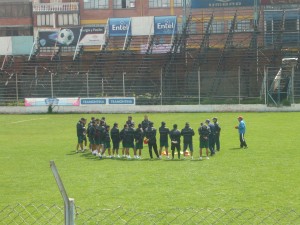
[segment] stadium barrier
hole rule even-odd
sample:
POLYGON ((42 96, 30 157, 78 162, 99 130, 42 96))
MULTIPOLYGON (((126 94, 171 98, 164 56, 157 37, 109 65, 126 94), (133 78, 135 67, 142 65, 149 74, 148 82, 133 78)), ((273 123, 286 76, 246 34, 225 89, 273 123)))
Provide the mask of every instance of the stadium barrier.
MULTIPOLYGON (((225 104, 223 105, 104 105, 88 105, 79 107, 77 106, 57 106, 53 107, 53 112, 56 113, 154 113, 161 112, 159 113, 182 112, 300 112, 300 104, 292 104, 291 106, 273 107, 268 107, 267 105, 259 104, 243 104, 237 105, 225 104)), ((45 106, 32 107, 14 106, 0 106, 0 114, 26 114, 43 113, 47 113, 49 107, 45 106)))
MULTIPOLYGON (((168 224, 228 224, 232 225, 239 224, 249 224, 253 225, 258 224, 300 224, 300 214, 296 210, 290 209, 276 209, 272 210, 243 208, 241 209, 236 208, 226 209, 217 208, 215 209, 203 208, 199 209, 189 208, 175 208, 167 210, 156 211, 150 212, 138 211, 134 209, 127 209, 121 206, 114 209, 86 209, 76 206, 75 224, 79 224, 83 225, 90 224, 168 224)), ((64 207, 57 205, 52 205, 48 206, 44 204, 28 204, 24 205, 19 203, 18 204, 6 206, 7 207, 0 208, 0 224, 13 224, 17 225, 22 224, 44 224, 59 225, 64 224, 64 207)))

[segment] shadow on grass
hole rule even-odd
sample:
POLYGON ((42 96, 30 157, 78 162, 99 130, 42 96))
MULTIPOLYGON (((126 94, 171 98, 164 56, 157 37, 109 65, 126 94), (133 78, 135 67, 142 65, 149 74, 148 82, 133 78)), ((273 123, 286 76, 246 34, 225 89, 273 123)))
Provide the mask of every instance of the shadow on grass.
POLYGON ((243 148, 237 147, 235 148, 229 148, 229 150, 243 150, 243 148))
POLYGON ((147 158, 136 159, 132 157, 133 158, 128 159, 124 157, 119 157, 121 158, 115 157, 111 158, 104 156, 104 157, 100 159, 99 157, 94 155, 88 150, 84 151, 86 152, 80 152, 76 153, 75 151, 72 151, 66 154, 67 155, 71 156, 73 155, 77 155, 80 157, 84 157, 85 159, 97 161, 97 160, 102 161, 102 160, 121 161, 134 162, 147 161, 151 161, 156 162, 154 161, 173 162, 185 162, 183 161, 190 162, 197 162, 206 161, 206 159, 200 160, 198 158, 194 158, 193 160, 189 158, 183 158, 177 159, 179 158, 169 159, 165 158, 161 159, 146 157, 147 158))

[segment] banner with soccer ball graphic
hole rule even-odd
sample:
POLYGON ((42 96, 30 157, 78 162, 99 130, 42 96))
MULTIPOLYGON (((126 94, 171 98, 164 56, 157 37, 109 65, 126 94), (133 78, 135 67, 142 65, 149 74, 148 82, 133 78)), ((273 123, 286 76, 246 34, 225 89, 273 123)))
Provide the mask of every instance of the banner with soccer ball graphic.
POLYGON ((101 26, 92 26, 90 27, 81 27, 65 28, 39 31, 39 43, 41 47, 65 46, 75 46, 79 43, 82 45, 102 45, 105 41, 104 34, 105 28, 101 26))
POLYGON ((56 45, 57 46, 76 46, 79 36, 81 27, 77 27, 75 28, 64 28, 60 29, 43 31, 39 31, 39 43, 41 47, 52 47, 56 45))

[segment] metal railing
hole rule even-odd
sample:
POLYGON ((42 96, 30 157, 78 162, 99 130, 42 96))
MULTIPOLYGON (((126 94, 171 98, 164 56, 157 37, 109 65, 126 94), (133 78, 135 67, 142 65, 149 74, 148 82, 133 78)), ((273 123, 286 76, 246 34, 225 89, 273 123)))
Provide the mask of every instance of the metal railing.
POLYGON ((33 6, 33 11, 34 13, 41 12, 66 12, 75 11, 79 11, 79 3, 77 2, 70 2, 68 3, 34 3, 33 6))

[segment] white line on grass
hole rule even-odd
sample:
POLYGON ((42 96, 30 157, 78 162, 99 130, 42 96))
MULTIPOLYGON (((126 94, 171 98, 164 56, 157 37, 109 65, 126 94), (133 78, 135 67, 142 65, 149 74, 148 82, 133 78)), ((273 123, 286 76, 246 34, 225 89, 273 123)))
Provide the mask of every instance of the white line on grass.
POLYGON ((19 123, 32 121, 37 120, 48 119, 46 118, 37 118, 35 119, 23 120, 12 122, 10 123, 12 124, 19 123))

